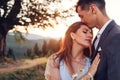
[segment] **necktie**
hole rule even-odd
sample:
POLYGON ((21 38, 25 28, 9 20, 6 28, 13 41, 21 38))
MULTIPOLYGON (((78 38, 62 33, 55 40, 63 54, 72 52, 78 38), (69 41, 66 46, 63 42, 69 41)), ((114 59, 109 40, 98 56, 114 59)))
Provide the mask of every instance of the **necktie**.
POLYGON ((100 39, 100 33, 98 33, 96 37, 96 39, 94 43, 95 51, 96 49, 100 39))

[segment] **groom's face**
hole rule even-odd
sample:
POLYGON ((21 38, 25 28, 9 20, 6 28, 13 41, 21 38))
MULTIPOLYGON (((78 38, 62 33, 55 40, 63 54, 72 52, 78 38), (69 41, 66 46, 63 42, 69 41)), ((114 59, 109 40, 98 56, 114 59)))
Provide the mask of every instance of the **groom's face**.
POLYGON ((77 9, 78 14, 82 22, 86 23, 90 28, 95 28, 93 27, 97 25, 95 25, 96 21, 96 15, 92 9, 92 7, 88 7, 90 8, 87 10, 85 10, 81 9, 81 6, 78 6, 77 9))

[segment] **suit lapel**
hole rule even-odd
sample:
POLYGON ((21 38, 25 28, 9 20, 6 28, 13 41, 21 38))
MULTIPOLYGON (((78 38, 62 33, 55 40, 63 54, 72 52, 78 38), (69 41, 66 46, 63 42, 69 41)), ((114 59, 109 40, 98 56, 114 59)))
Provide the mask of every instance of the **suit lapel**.
POLYGON ((113 21, 111 21, 105 29, 101 35, 98 45, 95 51, 94 47, 92 47, 93 49, 92 50, 93 54, 92 59, 94 59, 97 53, 99 48, 102 48, 102 46, 109 33, 113 26, 114 24, 115 26, 115 22, 113 21))
POLYGON ((100 41, 99 42, 96 50, 98 50, 98 48, 102 46, 103 43, 106 39, 109 33, 115 24, 115 22, 113 21, 111 21, 103 32, 100 38, 100 41))

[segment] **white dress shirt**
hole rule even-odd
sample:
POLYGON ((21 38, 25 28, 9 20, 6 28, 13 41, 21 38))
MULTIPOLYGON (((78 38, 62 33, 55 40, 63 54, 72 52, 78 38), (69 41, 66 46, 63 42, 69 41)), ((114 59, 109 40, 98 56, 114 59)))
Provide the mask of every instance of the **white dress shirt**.
POLYGON ((106 22, 103 26, 98 32, 96 36, 97 38, 94 44, 93 44, 95 48, 96 49, 100 39, 101 35, 107 26, 112 20, 110 20, 106 22))

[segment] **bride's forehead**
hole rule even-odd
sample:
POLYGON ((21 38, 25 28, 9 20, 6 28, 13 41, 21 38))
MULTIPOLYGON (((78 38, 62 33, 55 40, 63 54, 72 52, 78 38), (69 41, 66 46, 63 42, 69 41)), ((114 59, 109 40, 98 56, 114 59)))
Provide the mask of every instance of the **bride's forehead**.
POLYGON ((80 29, 84 29, 91 30, 87 25, 81 25, 80 29))
POLYGON ((81 27, 77 30, 80 31, 78 30, 83 30, 90 31, 91 33, 92 29, 91 29, 86 25, 81 25, 81 27))

